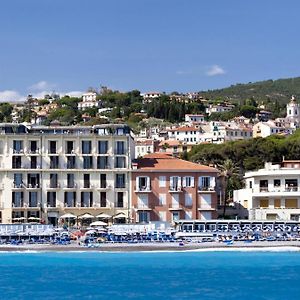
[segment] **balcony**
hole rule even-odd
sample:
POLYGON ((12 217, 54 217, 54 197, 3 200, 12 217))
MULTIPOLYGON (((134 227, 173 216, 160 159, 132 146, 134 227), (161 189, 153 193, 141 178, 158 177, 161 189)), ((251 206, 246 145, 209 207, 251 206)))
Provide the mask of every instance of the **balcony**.
POLYGON ((198 186, 198 192, 215 192, 215 187, 211 186, 198 186))
POLYGON ((108 190, 112 188, 112 186, 110 185, 102 185, 94 187, 98 190, 108 190))
POLYGON ((185 207, 182 205, 178 203, 171 203, 173 204, 169 204, 168 209, 172 211, 172 210, 174 211, 183 210, 185 207))
POLYGON ((78 186, 77 183, 73 183, 75 184, 67 184, 63 185, 63 188, 66 189, 77 189, 78 186))
POLYGON ((61 187, 59 183, 55 184, 47 184, 47 189, 59 189, 61 187))
POLYGON ((135 206, 134 205, 134 209, 137 211, 150 211, 154 208, 149 207, 149 205, 143 204, 139 204, 135 206))
POLYGON ((262 187, 255 189, 251 190, 253 191, 253 196, 256 197, 267 197, 274 196, 272 197, 289 196, 296 196, 294 197, 300 196, 300 187, 296 186, 290 186, 284 187, 286 186, 283 186, 279 187, 274 187, 270 188, 266 187, 262 187))
POLYGON ((26 187, 24 183, 17 184, 13 183, 15 184, 12 184, 12 188, 13 190, 24 189, 26 187))
POLYGON ((20 150, 14 149, 13 150, 13 154, 22 155, 24 155, 24 149, 18 149, 20 150))
POLYGON ((140 186, 136 187, 136 188, 135 192, 144 193, 148 193, 152 191, 151 188, 151 186, 140 186))
POLYGON ((27 184, 25 185, 26 189, 40 189, 40 187, 41 189, 40 184, 27 184))
POLYGON ((169 192, 172 193, 183 192, 183 190, 181 186, 170 186, 169 188, 169 192))
POLYGON ((217 210, 209 205, 205 204, 201 204, 199 208, 198 206, 198 210, 201 211, 214 211, 217 210))

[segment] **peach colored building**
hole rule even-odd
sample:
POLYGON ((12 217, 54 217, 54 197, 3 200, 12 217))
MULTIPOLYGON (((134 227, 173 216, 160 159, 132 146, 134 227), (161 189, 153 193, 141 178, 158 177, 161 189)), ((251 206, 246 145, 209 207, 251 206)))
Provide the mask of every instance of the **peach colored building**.
POLYGON ((132 198, 131 196, 132 214, 133 222, 166 221, 171 223, 176 220, 183 219, 200 219, 209 220, 217 217, 216 209, 217 205, 217 195, 215 190, 216 178, 218 173, 217 169, 179 159, 164 153, 153 153, 135 161, 133 165, 131 180, 132 198))

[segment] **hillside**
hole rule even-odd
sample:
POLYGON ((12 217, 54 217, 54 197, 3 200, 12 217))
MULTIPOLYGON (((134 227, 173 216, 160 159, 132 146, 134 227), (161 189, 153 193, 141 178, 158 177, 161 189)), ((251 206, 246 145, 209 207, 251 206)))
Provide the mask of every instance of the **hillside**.
POLYGON ((278 101, 279 104, 283 104, 288 102, 292 95, 296 95, 296 98, 300 99, 300 77, 296 77, 294 78, 283 79, 273 80, 269 80, 245 84, 237 84, 226 88, 206 91, 201 91, 200 94, 204 97, 211 100, 216 99, 228 100, 240 104, 244 104, 245 99, 253 99, 259 102, 268 103, 278 101))

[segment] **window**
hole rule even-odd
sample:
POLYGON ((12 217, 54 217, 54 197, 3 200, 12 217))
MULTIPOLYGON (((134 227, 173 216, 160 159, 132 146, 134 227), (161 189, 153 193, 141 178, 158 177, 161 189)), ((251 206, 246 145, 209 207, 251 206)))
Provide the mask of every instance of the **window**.
POLYGON ((179 208, 179 194, 172 194, 172 208, 179 208))
POLYGON ((30 168, 32 169, 36 169, 37 167, 37 156, 31 156, 30 159, 30 168))
POLYGON ((13 143, 13 152, 16 153, 22 153, 23 151, 23 141, 21 140, 14 140, 13 143))
POLYGON ((92 169, 93 167, 93 157, 91 156, 83 156, 83 169, 92 169))
POLYGON ((30 152, 33 153, 37 153, 38 152, 37 141, 30 141, 30 152))
POLYGON ((183 186, 186 187, 194 187, 194 177, 190 176, 185 176, 187 177, 183 177, 183 186))
POLYGON ((192 201, 193 203, 192 198, 192 194, 185 194, 185 206, 187 207, 191 207, 192 205, 192 201))
POLYGON ((108 157, 106 156, 101 156, 97 157, 97 169, 108 169, 109 165, 108 164, 108 157))
POLYGON ((82 154, 91 154, 92 146, 92 145, 91 141, 82 141, 82 154))
POLYGON ((47 207, 56 207, 56 192, 47 192, 47 207))
POLYGON ((58 174, 53 173, 51 174, 50 175, 50 188, 57 188, 58 186, 58 174))
POLYGON ((107 207, 106 194, 106 192, 100 192, 100 207, 107 207))
POLYGON ((116 207, 123 208, 124 206, 124 193, 122 192, 118 192, 117 195, 117 200, 116 207))
POLYGON ((14 187, 17 188, 21 188, 23 185, 23 177, 21 173, 15 173, 14 176, 14 187))
POLYGON ((159 205, 161 206, 165 206, 166 204, 166 194, 159 194, 159 205))
POLYGON ((39 188, 40 186, 40 175, 38 174, 28 174, 27 177, 27 186, 30 188, 39 188))
POLYGON ((116 143, 115 154, 121 155, 125 154, 125 142, 123 141, 117 141, 116 143))
POLYGON ((100 188, 106 188, 107 187, 106 174, 100 174, 100 188))
POLYGON ((251 180, 249 183, 249 188, 252 189, 253 187, 253 182, 251 180))
POLYGON ((116 134, 119 135, 124 135, 124 128, 117 128, 116 130, 116 134))
POLYGON ((29 207, 38 207, 38 205, 37 192, 29 192, 29 207))
POLYGON ((281 180, 279 179, 274 179, 274 187, 280 187, 281 185, 281 180))
POLYGON ((180 217, 179 212, 173 212, 172 215, 172 220, 175 221, 179 220, 180 217))
POLYGON ((74 181, 75 177, 74 174, 70 173, 68 173, 67 176, 67 188, 72 188, 76 187, 75 184, 75 179, 74 181))
POLYGON ((98 154, 107 154, 108 150, 108 141, 99 141, 98 144, 98 154))
POLYGON ((69 154, 73 154, 75 152, 74 149, 74 142, 72 141, 67 141, 66 144, 66 153, 69 154))
POLYGON ((148 223, 149 221, 149 213, 147 212, 139 212, 138 215, 140 224, 141 223, 148 223))
POLYGON ((12 201, 13 207, 23 207, 24 205, 23 200, 24 202, 23 192, 13 192, 12 195, 12 201))
POLYGON ((49 147, 48 152, 51 154, 56 154, 57 152, 57 142, 55 141, 49 141, 49 147))
POLYGON ((151 190, 150 183, 150 177, 142 176, 141 177, 137 177, 136 180, 136 190, 139 191, 149 191, 151 190))
POLYGON ((285 182, 285 186, 287 191, 297 191, 298 185, 298 180, 296 179, 286 179, 285 182))
POLYGON ((115 187, 118 188, 125 188, 125 174, 116 174, 116 178, 115 187))
POLYGON ((171 178, 170 176, 170 190, 173 191, 177 191, 181 189, 181 177, 176 176, 172 176, 171 178))
POLYGON ((22 163, 21 156, 13 156, 12 159, 12 168, 14 169, 18 169, 22 168, 22 163))
POLYGON ((84 182, 84 186, 82 187, 86 188, 90 188, 90 174, 84 174, 83 177, 84 182))
POLYGON ((126 166, 126 158, 124 157, 115 157, 115 168, 125 168, 126 166))
POLYGON ((68 156, 67 159, 67 169, 75 169, 76 167, 76 157, 74 156, 68 156))
POLYGON ((58 169, 59 167, 59 157, 57 156, 50 156, 50 169, 58 169))
POLYGON ((91 192, 82 192, 81 195, 81 207, 92 207, 93 205, 93 193, 91 192))
POLYGON ((76 207, 76 192, 65 192, 64 197, 64 205, 67 207, 76 207))

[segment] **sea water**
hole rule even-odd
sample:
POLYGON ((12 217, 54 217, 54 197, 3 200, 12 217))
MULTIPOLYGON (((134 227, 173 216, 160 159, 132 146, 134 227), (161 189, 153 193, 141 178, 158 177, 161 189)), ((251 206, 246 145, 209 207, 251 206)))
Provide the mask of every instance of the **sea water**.
POLYGON ((61 253, 49 252, 47 253, 0 253, 0 299, 7 299, 161 299, 165 300, 170 299, 237 299, 241 300, 250 299, 300 299, 300 252, 199 252, 109 253, 97 252, 74 253, 61 253))

